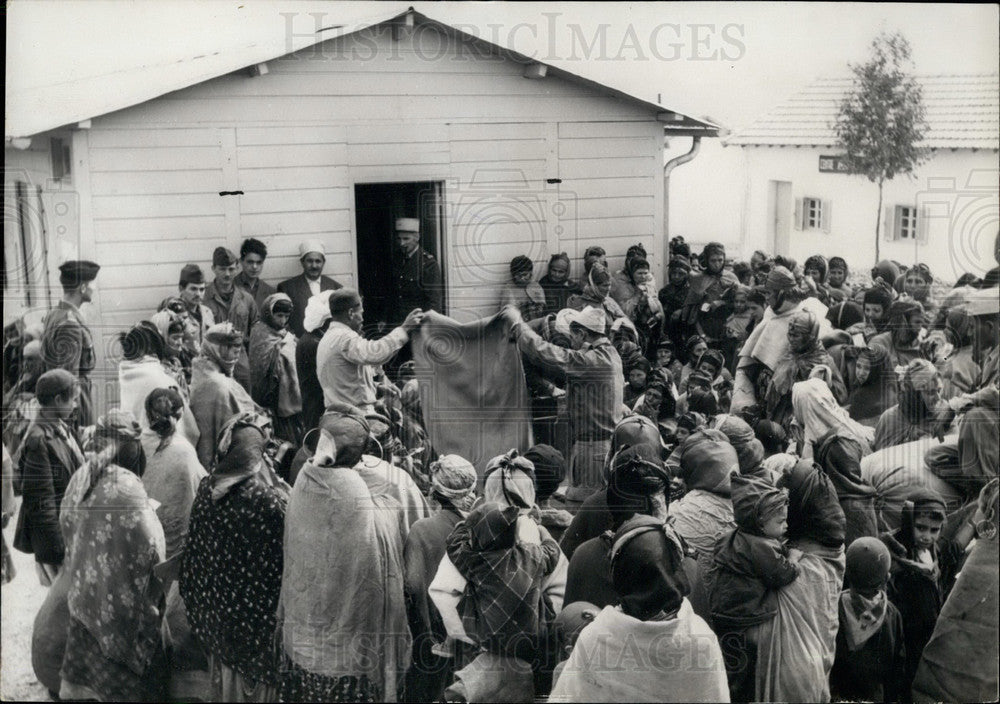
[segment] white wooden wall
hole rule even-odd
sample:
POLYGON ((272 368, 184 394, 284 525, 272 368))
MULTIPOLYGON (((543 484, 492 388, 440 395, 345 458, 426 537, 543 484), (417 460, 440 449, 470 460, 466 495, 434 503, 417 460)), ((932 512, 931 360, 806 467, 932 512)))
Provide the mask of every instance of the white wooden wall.
POLYGON ((395 43, 384 26, 271 62, 268 74, 253 78, 238 72, 93 120, 91 129, 77 133, 75 161, 88 177, 80 180, 83 246, 101 265, 101 310, 106 327, 120 329, 150 314, 162 298, 176 291, 179 271, 186 262, 199 262, 210 279, 211 251, 222 243, 235 251, 246 236, 262 238, 270 250, 263 277, 274 283, 298 273, 297 248, 302 239, 320 237, 328 244, 327 274, 350 286, 356 282, 354 185, 359 183, 444 180, 446 262, 450 313, 465 320, 494 310, 513 255, 531 255, 540 277, 551 252, 567 251, 577 275, 583 250, 594 243, 606 247, 612 267, 620 266, 626 247, 640 241, 648 248, 655 272, 662 266, 662 129, 653 111, 552 75, 539 81, 522 78, 522 65, 497 57, 473 56, 466 45, 442 45, 443 35, 424 29, 395 43), (244 195, 219 197, 219 191, 244 191, 244 195))

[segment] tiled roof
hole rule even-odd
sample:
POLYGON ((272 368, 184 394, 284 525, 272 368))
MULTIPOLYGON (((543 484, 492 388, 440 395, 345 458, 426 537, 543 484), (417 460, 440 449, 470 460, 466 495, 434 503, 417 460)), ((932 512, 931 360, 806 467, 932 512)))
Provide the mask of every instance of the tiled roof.
MULTIPOLYGON (((928 129, 923 146, 938 149, 999 149, 1000 145, 1000 76, 996 74, 915 75, 922 88, 928 129)), ((852 86, 852 77, 847 76, 819 79, 749 127, 732 135, 725 140, 726 145, 753 146, 833 146, 836 142, 833 128, 840 102, 852 86)))

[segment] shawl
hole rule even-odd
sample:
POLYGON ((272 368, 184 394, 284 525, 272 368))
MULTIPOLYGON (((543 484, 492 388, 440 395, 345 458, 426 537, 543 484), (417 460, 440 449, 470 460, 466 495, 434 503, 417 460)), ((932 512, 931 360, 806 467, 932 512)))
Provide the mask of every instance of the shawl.
POLYGON ((255 475, 237 485, 219 501, 213 500, 211 476, 202 480, 191 510, 188 535, 182 559, 179 588, 192 630, 209 655, 254 683, 277 684, 280 671, 275 644, 276 618, 283 565, 282 541, 287 494, 283 488, 270 486, 255 475))
POLYGON ((788 525, 787 536, 789 540, 808 539, 826 547, 835 548, 843 546, 845 534, 845 515, 840 505, 834 485, 821 469, 810 460, 800 460, 793 469, 778 482, 779 487, 787 488, 789 493, 788 525))
POLYGON ((676 616, 668 620, 642 621, 626 614, 616 607, 606 606, 581 633, 572 652, 549 697, 549 702, 618 702, 625 701, 648 702, 716 702, 730 700, 724 662, 716 636, 703 619, 695 614, 688 599, 684 599, 676 616))
POLYGON ((404 541, 409 530, 416 521, 430 516, 431 512, 427 502, 413 478, 403 469, 395 465, 370 455, 364 455, 354 468, 366 485, 372 497, 380 496, 393 500, 399 507, 400 519, 406 530, 402 537, 404 541))
POLYGON ((220 371, 218 366, 206 357, 199 357, 192 361, 192 376, 190 406, 197 423, 200 434, 196 446, 198 458, 203 467, 210 468, 213 463, 217 440, 222 428, 234 415, 257 410, 257 406, 247 392, 236 380, 220 371))
POLYGON ((815 298, 808 298, 787 310, 776 314, 770 307, 766 309, 761 322, 756 325, 740 351, 738 367, 744 367, 760 364, 772 370, 777 369, 779 362, 788 354, 788 343, 787 334, 789 321, 799 312, 805 310, 812 311, 820 322, 820 339, 832 329, 826 319, 827 307, 815 298))
POLYGON ((740 474, 753 474, 764 459, 765 452, 762 443, 757 438, 749 424, 740 417, 728 414, 720 414, 711 422, 711 426, 723 432, 727 437, 737 453, 740 474))
POLYGON ((816 444, 832 430, 839 435, 851 438, 857 442, 867 454, 873 439, 872 429, 862 425, 852 419, 847 411, 837 403, 828 385, 818 378, 811 378, 804 381, 796 382, 792 387, 792 401, 795 419, 804 432, 803 458, 808 458, 814 455, 816 444))
POLYGON ((573 294, 573 287, 571 283, 568 279, 558 283, 553 282, 550 278, 548 273, 539 279, 538 283, 542 288, 545 298, 545 314, 553 314, 565 308, 570 296, 573 294))
POLYGON ((878 590, 873 597, 867 597, 854 590, 848 589, 841 593, 839 603, 839 618, 841 630, 843 629, 848 650, 852 652, 858 650, 874 635, 879 631, 885 619, 888 601, 885 590, 878 590))
POLYGON ((668 467, 677 463, 676 476, 682 479, 689 490, 700 489, 727 498, 731 496, 730 474, 739 471, 738 456, 725 434, 716 429, 704 429, 694 433, 684 440, 668 461, 668 467))
POLYGON ((736 527, 732 502, 730 498, 699 489, 689 490, 680 500, 670 502, 668 513, 677 534, 681 536, 687 544, 699 554, 712 557, 718 538, 736 527))
POLYGON ((670 524, 652 516, 638 515, 626 521, 615 533, 609 555, 613 587, 620 597, 622 612, 644 621, 669 619, 675 617, 684 599, 692 589, 682 565, 685 549, 670 524))
POLYGON ((820 438, 815 447, 814 459, 822 468, 833 484, 840 498, 874 498, 876 493, 873 487, 862 478, 860 466, 864 451, 863 447, 857 439, 841 434, 837 429, 831 429, 826 435, 820 438))
POLYGON ((146 458, 146 468, 142 478, 142 483, 149 497, 159 503, 156 512, 164 531, 166 542, 166 558, 171 558, 182 550, 186 540, 191 508, 200 483, 208 474, 199 462, 193 446, 185 439, 176 435, 169 438, 167 444, 161 448, 161 437, 149 429, 143 431, 141 441, 146 458))
POLYGON ((85 627, 99 645, 103 656, 124 666, 139 676, 145 674, 160 640, 161 617, 158 591, 151 588, 154 566, 165 559, 164 534, 140 479, 130 471, 113 464, 102 465, 106 455, 99 455, 84 465, 70 479, 61 508, 60 523, 68 545, 65 567, 70 576, 68 603, 70 616, 85 627))
MULTIPOLYGON (((278 330, 267 322, 271 316, 262 314, 262 319, 255 323, 250 333, 249 352, 251 383, 250 389, 253 400, 263 407, 273 411, 282 418, 298 414, 302 409, 302 400, 295 359, 296 339, 292 333, 283 329, 278 330)), ((284 294, 272 294, 264 303, 272 307, 277 300, 288 297, 284 294)))
MULTIPOLYGON (((119 364, 119 388, 120 408, 131 413, 143 428, 149 427, 145 409, 145 401, 150 392, 158 388, 179 388, 177 381, 167 373, 159 360, 154 357, 148 356, 136 361, 123 360, 119 364)), ((190 406, 185 404, 181 417, 177 424, 177 432, 183 436, 192 444, 198 443, 200 436, 199 426, 190 406)))
MULTIPOLYGON (((812 369, 818 365, 827 365, 833 368, 833 363, 818 337, 812 337, 807 347, 799 352, 788 349, 775 368, 767 394, 768 407, 772 408, 777 402, 780 397, 790 394, 794 383, 808 379, 812 369)), ((818 323, 815 327, 818 335, 818 323)))
POLYGON ((447 554, 466 582, 464 593, 459 603, 459 610, 466 633, 472 635, 482 648, 496 652, 505 652, 525 636, 532 637, 542 633, 555 615, 551 603, 545 605, 542 589, 543 579, 554 572, 561 553, 555 541, 548 537, 538 543, 521 542, 518 538, 518 524, 521 519, 519 508, 487 502, 473 509, 465 520, 457 525, 447 542, 447 554))
MULTIPOLYGON (((873 449, 878 450, 911 442, 931 435, 933 431, 933 416, 913 423, 900 404, 896 404, 884 411, 879 417, 874 429, 873 449)), ((898 399, 902 400, 902 394, 898 399)))
POLYGON ((303 465, 289 499, 284 536, 284 564, 279 611, 284 650, 293 663, 309 672, 334 679, 346 676, 369 678, 376 686, 378 700, 395 701, 397 678, 407 668, 411 643, 404 602, 402 549, 396 527, 383 520, 363 479, 350 467, 334 467, 332 459, 317 451, 317 457, 303 465))

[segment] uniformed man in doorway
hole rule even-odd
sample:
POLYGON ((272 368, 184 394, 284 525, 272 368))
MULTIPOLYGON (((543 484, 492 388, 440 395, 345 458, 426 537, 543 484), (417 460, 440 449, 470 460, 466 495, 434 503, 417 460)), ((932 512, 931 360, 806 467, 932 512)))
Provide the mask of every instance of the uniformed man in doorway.
POLYGON ((418 309, 424 311, 433 310, 441 312, 443 293, 441 283, 442 279, 440 267, 434 256, 423 249, 420 245, 420 220, 415 218, 400 218, 395 221, 396 247, 392 261, 393 288, 386 322, 392 327, 400 325, 411 310, 418 309))
POLYGON ((96 359, 92 335, 79 310, 83 304, 92 302, 97 290, 95 282, 100 266, 92 261, 66 261, 59 267, 63 296, 57 307, 50 311, 44 319, 41 343, 43 360, 46 370, 63 369, 78 377, 80 392, 75 425, 77 428, 93 425, 96 421, 93 405, 92 389, 90 376, 96 364, 96 359))

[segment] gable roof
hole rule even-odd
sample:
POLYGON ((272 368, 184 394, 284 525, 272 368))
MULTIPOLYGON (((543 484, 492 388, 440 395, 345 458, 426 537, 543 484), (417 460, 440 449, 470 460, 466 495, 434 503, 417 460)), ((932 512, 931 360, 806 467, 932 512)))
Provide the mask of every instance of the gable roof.
MULTIPOLYGON (((937 149, 974 149, 997 150, 1000 146, 1000 76, 996 74, 915 75, 922 88, 928 129, 921 146, 937 149)), ((851 76, 821 78, 748 127, 730 136, 723 142, 727 145, 750 146, 834 146, 836 142, 833 126, 841 101, 854 84, 851 76)))
MULTIPOLYGON (((491 43, 443 22, 432 19, 399 2, 348 3, 329 6, 327 26, 313 33, 291 33, 283 22, 276 21, 268 26, 253 27, 243 36, 194 55, 179 56, 65 80, 42 80, 31 84, 32 62, 46 61, 45 46, 20 36, 17 51, 8 50, 5 126, 5 138, 8 142, 140 104, 156 98, 248 67, 267 62, 330 40, 403 18, 413 12, 415 22, 432 25, 444 32, 486 45, 499 54, 525 65, 542 63, 502 45, 491 43)), ((550 73, 638 105, 654 113, 663 122, 666 134, 718 136, 719 127, 713 123, 694 118, 546 63, 550 73)), ((24 13, 31 3, 19 3, 17 9, 24 13)), ((31 28, 22 25, 16 31, 28 35, 31 28)))

